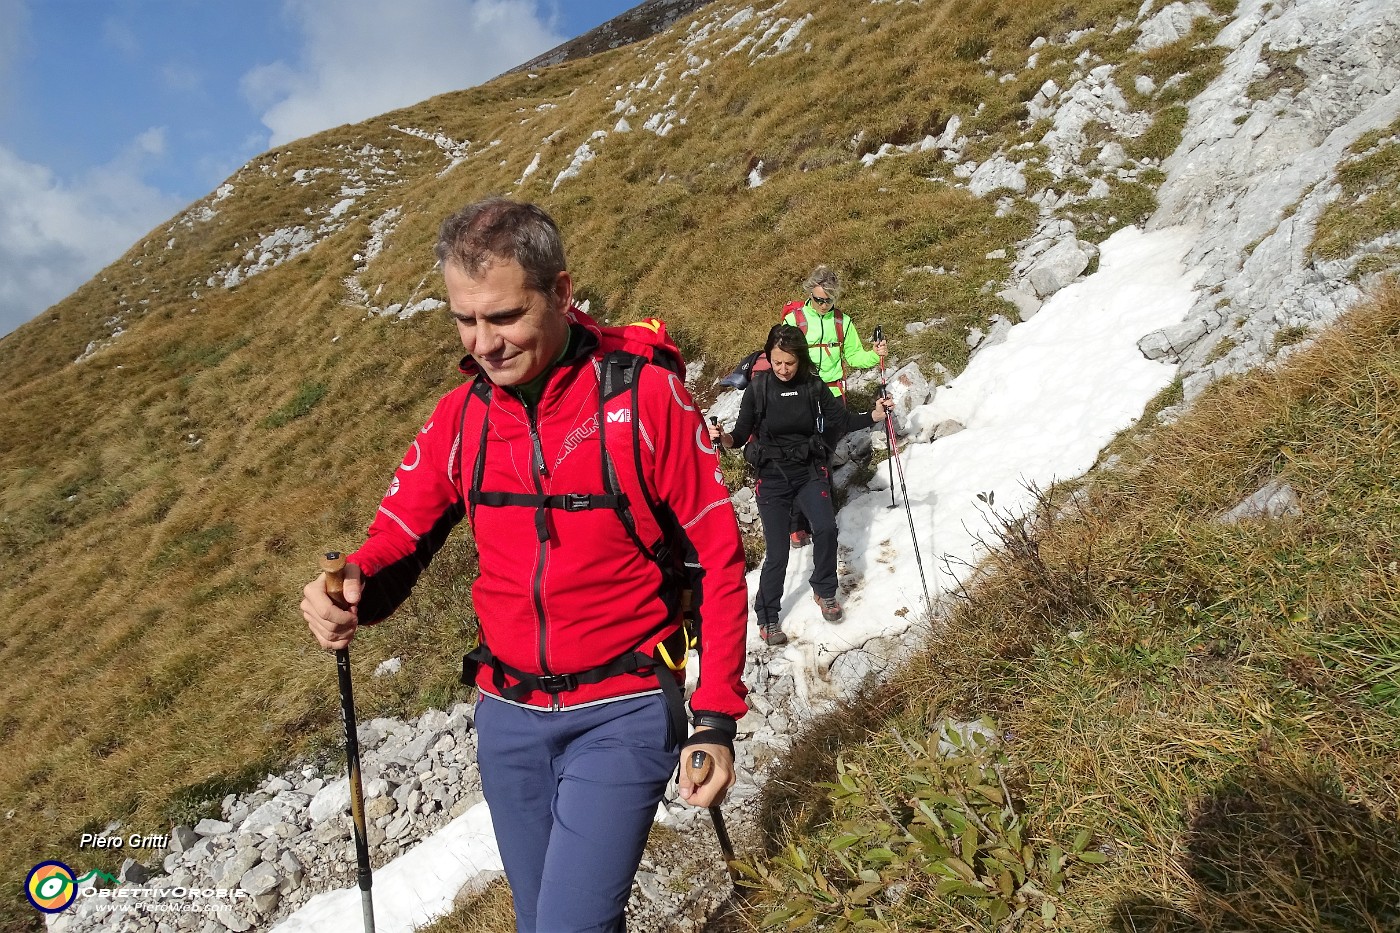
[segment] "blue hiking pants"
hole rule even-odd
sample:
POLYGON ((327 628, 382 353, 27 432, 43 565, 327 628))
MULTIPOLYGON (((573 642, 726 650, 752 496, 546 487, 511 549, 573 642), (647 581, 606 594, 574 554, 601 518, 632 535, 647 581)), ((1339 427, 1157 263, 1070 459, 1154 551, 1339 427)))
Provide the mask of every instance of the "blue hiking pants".
POLYGON ((621 933, 625 928, 623 914, 659 801, 678 762, 678 742, 671 734, 666 699, 660 693, 556 712, 519 707, 490 696, 480 697, 477 704, 478 764, 504 868, 512 891, 518 933, 621 933))

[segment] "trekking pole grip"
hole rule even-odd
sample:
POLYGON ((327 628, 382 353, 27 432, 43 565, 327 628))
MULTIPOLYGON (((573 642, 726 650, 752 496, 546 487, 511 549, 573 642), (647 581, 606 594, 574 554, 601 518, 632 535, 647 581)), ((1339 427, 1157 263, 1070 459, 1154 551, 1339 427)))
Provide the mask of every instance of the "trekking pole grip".
POLYGON ((687 776, 692 783, 697 785, 705 782, 710 776, 714 767, 712 759, 704 750, 697 749, 686 759, 687 776))
MULTIPOLYGON (((708 807, 721 851, 731 883, 737 888, 739 879, 739 871, 735 866, 735 854, 732 842, 729 836, 722 810, 718 803, 708 807)), ((696 748, 685 760, 686 773, 689 780, 696 785, 702 784, 709 779, 713 772, 714 765, 712 757, 702 749, 696 748)))
POLYGON ((346 561, 341 552, 331 551, 324 554, 320 562, 320 568, 325 575, 325 587, 327 594, 336 605, 342 608, 346 606, 343 594, 344 576, 346 561))

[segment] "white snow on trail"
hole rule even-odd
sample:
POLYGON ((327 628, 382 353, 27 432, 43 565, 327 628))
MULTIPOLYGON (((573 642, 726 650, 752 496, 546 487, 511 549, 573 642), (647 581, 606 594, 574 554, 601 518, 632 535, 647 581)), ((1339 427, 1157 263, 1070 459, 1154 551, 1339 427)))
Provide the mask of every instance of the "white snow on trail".
MULTIPOLYGON (((451 911, 458 890, 485 872, 502 870, 488 807, 484 802, 478 803, 420 845, 374 872, 371 887, 376 933, 406 933, 437 920, 451 911)), ((317 894, 306 905, 274 927, 270 933, 340 933, 363 929, 361 893, 357 886, 317 894)))
MULTIPOLYGON (((1192 305, 1198 272, 1183 268, 1181 260, 1194 241, 1194 232, 1184 226, 1148 233, 1129 226, 1105 240, 1097 273, 1056 293, 1031 320, 1011 328, 1006 341, 977 353, 963 373, 912 413, 906 426, 912 437, 929 436, 935 424, 953 418, 966 429, 931 443, 910 443, 899 455, 928 588, 935 599, 980 558, 975 538, 990 529, 979 493, 994 492, 996 510, 1021 515, 1031 501, 1027 487, 1077 477, 1092 467, 1105 444, 1140 417, 1146 404, 1175 378, 1176 366, 1143 358, 1136 341, 1155 330, 1178 323, 1192 305)), ((838 654, 902 631, 923 606, 923 591, 897 471, 895 479, 897 509, 890 509, 889 467, 881 465, 869 493, 851 498, 838 515, 840 549, 849 571, 864 583, 844 600, 845 620, 825 623, 810 595, 811 549, 793 552, 785 585, 783 626, 794 639, 783 651, 803 671, 824 673, 838 654)), ((829 683, 808 677, 809 700, 832 695, 829 683)), ((758 586, 756 571, 749 578, 751 592, 758 586)))

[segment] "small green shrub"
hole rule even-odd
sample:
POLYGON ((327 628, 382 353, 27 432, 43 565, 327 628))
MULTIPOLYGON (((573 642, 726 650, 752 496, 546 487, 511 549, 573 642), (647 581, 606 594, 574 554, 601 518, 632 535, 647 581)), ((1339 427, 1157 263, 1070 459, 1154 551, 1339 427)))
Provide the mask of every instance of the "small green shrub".
POLYGON ((892 781, 886 772, 837 758, 837 781, 819 785, 827 790, 833 817, 825 834, 790 844, 770 860, 737 863, 749 886, 775 893, 778 904, 762 921, 763 927, 795 930, 813 923, 830 930, 864 929, 893 930, 922 898, 945 900, 967 918, 1002 924, 1031 915, 1050 923, 1062 912, 1058 897, 1079 866, 1106 862, 1104 853, 1089 849, 1094 833, 1083 828, 1069 848, 1043 842, 1024 820, 1005 777, 1010 764, 999 744, 984 737, 996 729, 988 719, 968 738, 947 724, 926 743, 910 742, 895 733, 907 757, 892 781))

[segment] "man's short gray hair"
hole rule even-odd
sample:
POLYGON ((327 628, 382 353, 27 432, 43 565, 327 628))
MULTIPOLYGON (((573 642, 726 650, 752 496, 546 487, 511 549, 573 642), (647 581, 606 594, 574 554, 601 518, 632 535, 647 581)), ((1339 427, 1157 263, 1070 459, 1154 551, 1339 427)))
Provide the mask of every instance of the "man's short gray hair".
POLYGON ((545 294, 552 293, 559 274, 567 269, 560 232, 554 220, 538 205, 513 201, 503 197, 493 197, 466 206, 442 221, 434 253, 441 265, 454 264, 470 277, 477 278, 486 266, 495 261, 516 261, 523 268, 527 285, 545 294))
POLYGON ((809 297, 812 295, 814 288, 820 286, 835 300, 839 292, 839 280, 836 272, 827 265, 823 264, 815 267, 803 283, 804 290, 809 297))

